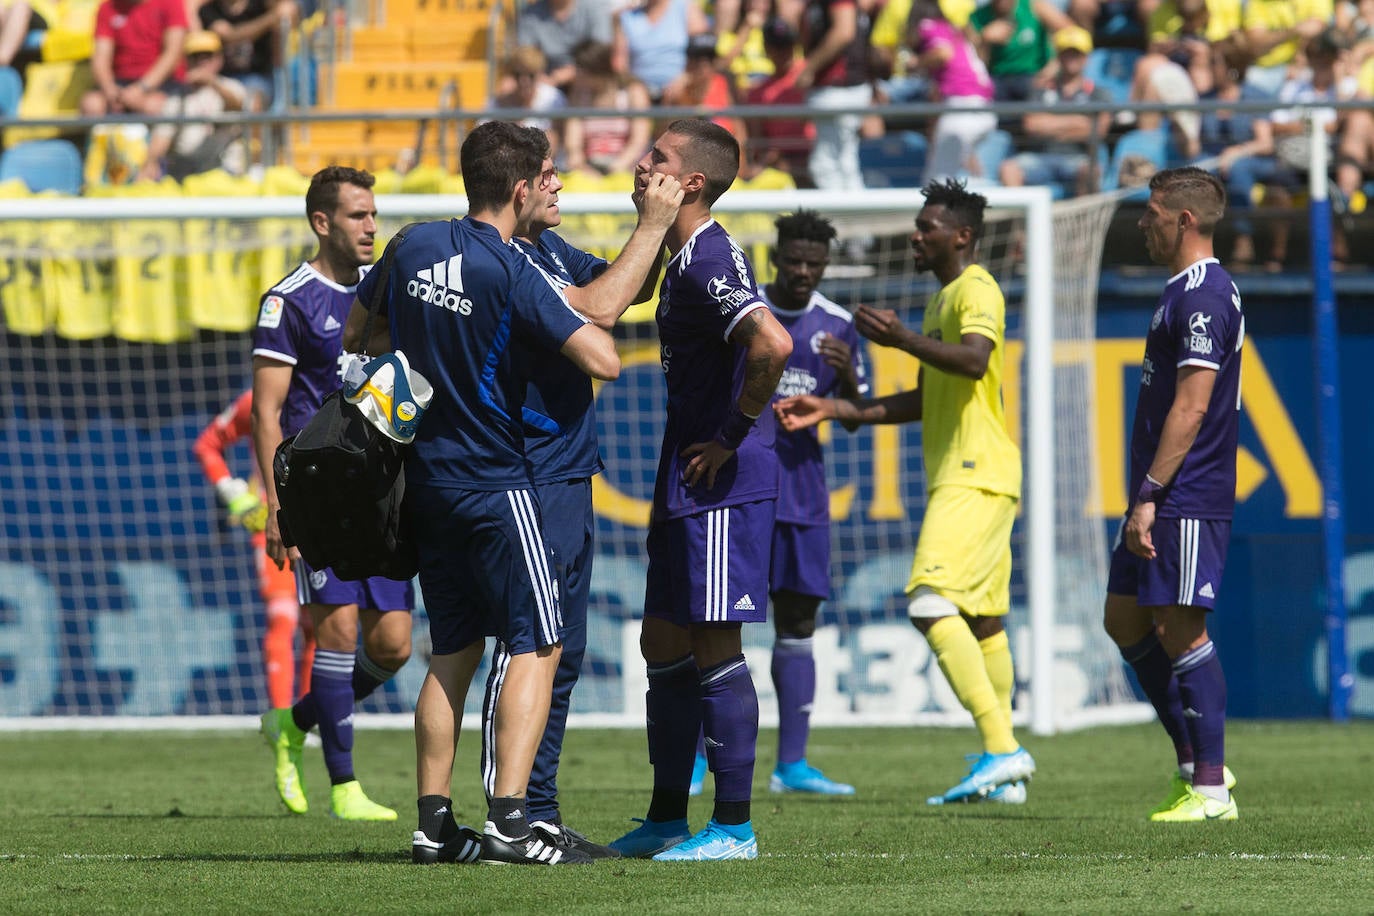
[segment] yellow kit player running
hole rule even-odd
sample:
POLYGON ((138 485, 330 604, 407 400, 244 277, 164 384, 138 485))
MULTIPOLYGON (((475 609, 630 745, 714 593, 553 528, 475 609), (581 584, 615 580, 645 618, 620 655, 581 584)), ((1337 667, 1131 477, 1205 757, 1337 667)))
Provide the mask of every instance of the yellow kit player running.
POLYGON ((987 201, 958 181, 931 182, 910 239, 914 267, 932 272, 943 286, 927 303, 921 334, 906 328, 893 311, 859 306, 854 321, 861 334, 879 345, 901 349, 922 361, 916 389, 873 399, 822 399, 808 394, 779 401, 774 408, 784 428, 792 431, 832 418, 846 423, 887 424, 922 421, 927 504, 907 589, 911 622, 926 638, 955 695, 973 716, 985 749, 963 781, 928 803, 991 800, 1021 804, 1036 763, 1014 737, 1011 721, 1013 664, 1003 620, 1009 609, 1010 537, 1021 489, 1021 453, 1007 433, 1001 397, 1005 328, 1005 302, 996 280, 974 261, 987 201))

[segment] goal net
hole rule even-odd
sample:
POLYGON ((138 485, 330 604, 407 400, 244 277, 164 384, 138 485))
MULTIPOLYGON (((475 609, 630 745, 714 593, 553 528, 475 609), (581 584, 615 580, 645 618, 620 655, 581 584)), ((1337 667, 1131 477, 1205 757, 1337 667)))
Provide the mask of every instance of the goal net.
MULTIPOLYGON (((249 338, 258 296, 314 249, 298 198, 119 199, 15 202, 0 229, 0 303, 4 311, 5 356, 0 362, 0 495, 5 531, 0 580, 0 728, 43 717, 256 715, 267 705, 260 646, 265 626, 249 537, 227 525, 191 449, 197 434, 249 384, 249 338)), ((1042 189, 987 189, 992 204, 980 258, 1002 285, 1008 301, 1006 397, 1009 423, 1026 456, 1026 491, 1014 535, 1013 609, 1008 623, 1017 665, 1017 719, 1041 732, 1149 715, 1134 697, 1117 653, 1099 629, 1107 546, 1097 487, 1097 441, 1120 430, 1095 430, 1093 335, 1098 261, 1111 209, 1100 201, 1052 205, 1042 189)), ((924 506, 919 425, 826 431, 833 510, 832 598, 822 608, 815 642, 818 668, 815 724, 967 724, 924 641, 907 622, 903 592, 924 506)), ((575 723, 637 725, 643 722, 644 672, 637 645, 645 569, 643 546, 665 398, 650 304, 618 329, 625 371, 598 392, 598 418, 607 471, 594 482, 598 541, 586 663, 573 705, 575 723)), ((846 307, 864 303, 894 308, 915 326, 935 282, 913 271, 906 240, 921 199, 918 191, 855 193, 735 191, 720 199, 715 213, 749 252, 761 283, 773 278, 768 256, 776 216, 805 206, 831 217, 841 241, 820 289, 846 307)), ((633 226, 633 212, 623 195, 565 196, 563 235, 575 244, 612 257, 633 226)), ((429 645, 423 611, 416 614, 414 659, 364 706, 365 712, 405 714, 419 692, 429 645)), ((462 213, 462 197, 381 196, 384 236, 412 220, 462 213)), ((746 647, 766 722, 775 715, 769 669, 771 626, 746 627, 746 647)), ((868 355, 879 394, 912 387, 918 366, 907 356, 869 345, 868 355)), ((246 441, 227 455, 235 474, 249 476, 253 462, 246 441)))

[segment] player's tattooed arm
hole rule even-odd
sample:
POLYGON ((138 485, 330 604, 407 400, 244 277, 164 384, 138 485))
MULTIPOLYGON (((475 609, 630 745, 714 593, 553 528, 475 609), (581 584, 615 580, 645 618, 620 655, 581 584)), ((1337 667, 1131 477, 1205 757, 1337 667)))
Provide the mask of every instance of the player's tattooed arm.
POLYGON ((735 328, 730 338, 732 342, 746 349, 745 373, 738 406, 747 416, 756 417, 766 408, 775 391, 792 350, 791 338, 768 309, 758 308, 746 315, 735 328))
POLYGON ((718 470, 733 458, 757 418, 767 406, 776 388, 792 349, 791 337, 767 308, 757 308, 743 317, 731 333, 730 342, 746 349, 746 364, 742 390, 737 401, 731 405, 725 422, 714 440, 688 445, 680 454, 689 461, 683 471, 683 479, 690 487, 704 482, 708 490, 714 487, 718 470))

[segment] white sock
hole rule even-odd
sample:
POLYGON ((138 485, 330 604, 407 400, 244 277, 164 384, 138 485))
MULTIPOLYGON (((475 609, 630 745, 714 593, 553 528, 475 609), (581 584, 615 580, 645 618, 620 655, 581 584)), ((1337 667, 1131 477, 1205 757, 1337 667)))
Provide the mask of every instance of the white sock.
POLYGON ((1194 785, 1194 790, 1205 797, 1224 803, 1229 802, 1230 798, 1229 792, 1224 785, 1194 785))

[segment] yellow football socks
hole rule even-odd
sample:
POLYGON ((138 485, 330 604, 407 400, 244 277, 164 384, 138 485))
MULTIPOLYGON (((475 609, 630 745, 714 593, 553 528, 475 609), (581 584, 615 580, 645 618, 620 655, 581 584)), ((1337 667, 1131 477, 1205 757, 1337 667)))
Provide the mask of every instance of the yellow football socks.
POLYGON ((983 655, 984 665, 1000 705, 1010 721, 1012 714, 1012 705, 1015 683, 1013 662, 1007 632, 1003 630, 978 642, 983 655))
POLYGON ((927 631, 926 637, 940 667, 955 694, 972 715, 982 738, 985 752, 995 754, 1005 754, 1015 752, 1020 747, 1014 737, 1009 714, 1004 710, 985 663, 984 654, 968 625, 960 616, 939 618, 927 631))

